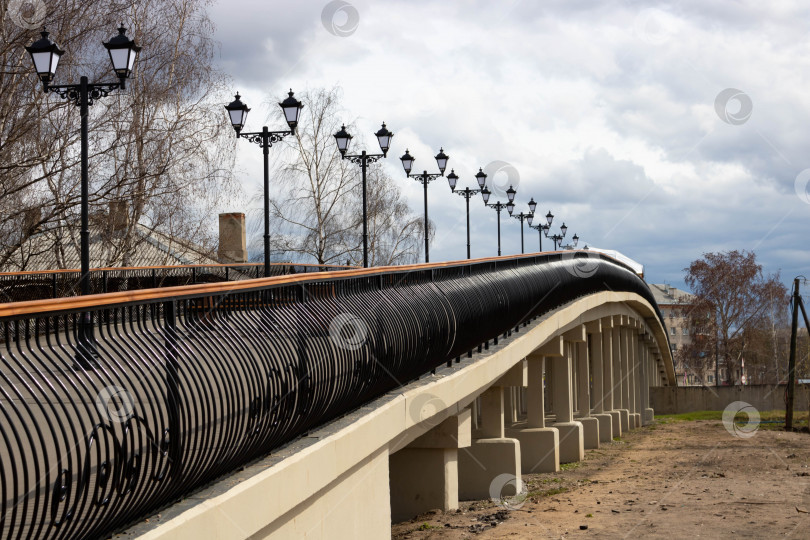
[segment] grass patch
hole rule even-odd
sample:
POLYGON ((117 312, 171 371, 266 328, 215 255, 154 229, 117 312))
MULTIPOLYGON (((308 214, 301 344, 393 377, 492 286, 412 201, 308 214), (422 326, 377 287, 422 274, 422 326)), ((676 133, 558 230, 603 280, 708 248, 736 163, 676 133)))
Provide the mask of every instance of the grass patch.
POLYGON ((560 466, 560 470, 563 471, 567 471, 576 469, 581 466, 582 462, 572 462, 574 463, 569 463, 561 464, 560 466))
POLYGON ((584 517, 588 518, 592 518, 593 516, 593 514, 591 513, 589 513, 584 517))
POLYGON ((426 522, 416 529, 418 531, 424 531, 428 530, 441 528, 442 527, 434 526, 432 525, 426 522))
POLYGON ((704 420, 715 420, 720 421, 722 418, 723 411, 693 411, 693 412, 677 414, 657 415, 654 417, 664 423, 687 421, 704 420))

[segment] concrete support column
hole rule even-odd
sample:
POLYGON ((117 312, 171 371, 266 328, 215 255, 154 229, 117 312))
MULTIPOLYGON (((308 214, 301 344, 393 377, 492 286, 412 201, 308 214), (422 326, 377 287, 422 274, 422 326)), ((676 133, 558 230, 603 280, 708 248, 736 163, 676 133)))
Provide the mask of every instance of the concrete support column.
POLYGON ((576 343, 578 400, 578 409, 579 417, 576 419, 583 425, 584 445, 585 449, 599 449, 599 423, 597 419, 591 416, 589 353, 589 347, 587 335, 585 341, 576 343))
POLYGON ((644 425, 647 425, 653 422, 654 418, 654 411, 650 406, 650 401, 649 388, 653 381, 651 376, 652 374, 655 361, 650 347, 649 345, 644 348, 644 362, 643 364, 645 376, 645 382, 642 388, 643 394, 642 400, 644 405, 643 420, 644 425))
POLYGON ((626 370, 626 334, 624 329, 621 325, 626 323, 626 317, 620 316, 620 321, 619 326, 613 328, 613 337, 614 341, 613 352, 614 374, 614 409, 620 413, 621 431, 623 433, 629 431, 629 412, 627 405, 625 390, 626 384, 625 376, 626 370))
POLYGON ((559 432, 556 427, 545 427, 544 387, 544 366, 550 364, 553 358, 562 356, 563 352, 562 340, 556 338, 527 357, 528 369, 527 380, 527 420, 525 428, 510 431, 509 435, 520 441, 521 465, 521 470, 525 473, 554 472, 559 471, 559 432))
POLYGON ((508 496, 516 494, 522 490, 520 445, 517 439, 505 438, 504 413, 504 392, 502 386, 492 386, 481 395, 481 424, 478 434, 482 437, 474 440, 469 448, 459 454, 458 459, 459 485, 459 500, 477 500, 490 498, 490 489, 495 478, 502 474, 507 474, 515 478, 514 482, 501 491, 501 495, 508 496), (509 489, 516 490, 513 494, 509 489))
POLYGON ((572 343, 565 341, 564 346, 564 356, 554 359, 553 381, 552 381, 556 421, 554 425, 559 432, 560 463, 566 463, 584 460, 584 447, 583 428, 580 422, 574 421, 573 417, 572 372, 572 343))
POLYGON ((593 410, 591 416, 597 419, 598 424, 599 442, 610 442, 612 439, 612 420, 611 415, 605 412, 604 384, 603 377, 604 373, 603 360, 602 327, 601 321, 596 321, 585 326, 589 336, 590 359, 591 359, 592 398, 593 410))
POLYGON ((459 496, 458 449, 471 446, 471 410, 467 409, 456 416, 449 418, 414 441, 405 448, 391 455, 389 465, 389 474, 392 520, 396 522, 403 521, 432 509, 447 511, 458 509, 459 496))
POLYGON ((641 337, 639 333, 640 324, 638 320, 634 320, 633 325, 629 332, 630 346, 629 371, 630 389, 630 407, 632 419, 631 426, 635 428, 641 427, 641 408, 639 392, 640 384, 639 355, 640 357, 640 341, 641 337))
POLYGON ((615 317, 606 317, 602 319, 602 344, 604 375, 603 385, 605 404, 604 402, 605 412, 611 416, 612 437, 621 437, 621 423, 620 414, 617 409, 617 404, 614 397, 616 384, 614 376, 614 362, 613 347, 614 342, 613 335, 615 317))

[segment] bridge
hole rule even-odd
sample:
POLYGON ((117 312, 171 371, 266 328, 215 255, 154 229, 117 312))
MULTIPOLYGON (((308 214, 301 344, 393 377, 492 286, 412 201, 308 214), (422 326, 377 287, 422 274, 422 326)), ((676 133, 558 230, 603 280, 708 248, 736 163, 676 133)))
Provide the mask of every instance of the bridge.
POLYGON ((652 420, 648 387, 676 384, 665 325, 646 284, 631 268, 601 253, 566 251, 448 263, 326 272, 0 304, 0 486, 0 516, 3 536, 68 538, 107 535, 126 528, 126 535, 153 538, 329 537, 374 538, 390 536, 390 523, 433 508, 454 509, 460 500, 505 497, 521 492, 522 473, 559 470, 560 464, 582 460, 585 451, 652 420))

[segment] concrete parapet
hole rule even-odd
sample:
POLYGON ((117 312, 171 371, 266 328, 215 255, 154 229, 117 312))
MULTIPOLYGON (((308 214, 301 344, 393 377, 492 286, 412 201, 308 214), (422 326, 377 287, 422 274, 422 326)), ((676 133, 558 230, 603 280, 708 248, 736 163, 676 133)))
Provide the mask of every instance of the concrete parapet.
POLYGON ((559 431, 559 457, 560 463, 569 463, 581 461, 584 457, 584 437, 582 424, 577 420, 572 422, 555 423, 553 427, 559 431))
POLYGON ((507 496, 515 495, 522 491, 520 442, 516 439, 507 438, 476 439, 471 446, 459 453, 458 465, 459 479, 458 496, 460 500, 474 500, 489 499, 493 482, 500 474, 507 474, 515 477, 514 484, 515 494, 504 490, 500 491, 500 495, 507 496))

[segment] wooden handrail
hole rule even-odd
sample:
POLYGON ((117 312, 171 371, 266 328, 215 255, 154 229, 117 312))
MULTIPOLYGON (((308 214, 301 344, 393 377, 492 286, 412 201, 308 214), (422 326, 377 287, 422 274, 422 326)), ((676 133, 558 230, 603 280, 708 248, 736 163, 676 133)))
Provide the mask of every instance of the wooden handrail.
MULTIPOLYGON (((186 268, 209 268, 226 267, 230 268, 239 267, 258 267, 263 266, 263 263, 233 263, 231 264, 219 263, 217 264, 177 265, 167 265, 132 267, 106 267, 90 269, 90 272, 133 270, 165 269, 186 268)), ((0 272, 0 277, 11 276, 19 276, 49 274, 72 273, 80 273, 81 269, 54 269, 52 270, 26 271, 16 272, 0 272)), ((307 263, 270 263, 271 266, 291 266, 341 268, 350 269, 359 267, 354 266, 338 265, 323 265, 307 263)))
POLYGON ((276 276, 265 278, 257 278, 238 281, 199 284, 97 294, 56 299, 35 300, 0 304, 0 318, 26 315, 43 314, 66 311, 89 310, 103 306, 135 302, 146 302, 179 297, 212 295, 276 285, 286 285, 306 281, 325 281, 336 278, 351 278, 375 275, 385 273, 400 273, 483 263, 504 260, 512 260, 552 254, 577 252, 596 253, 601 258, 613 260, 622 266, 627 266, 620 261, 603 253, 579 250, 566 250, 517 255, 471 259, 435 263, 377 267, 338 271, 276 276))

